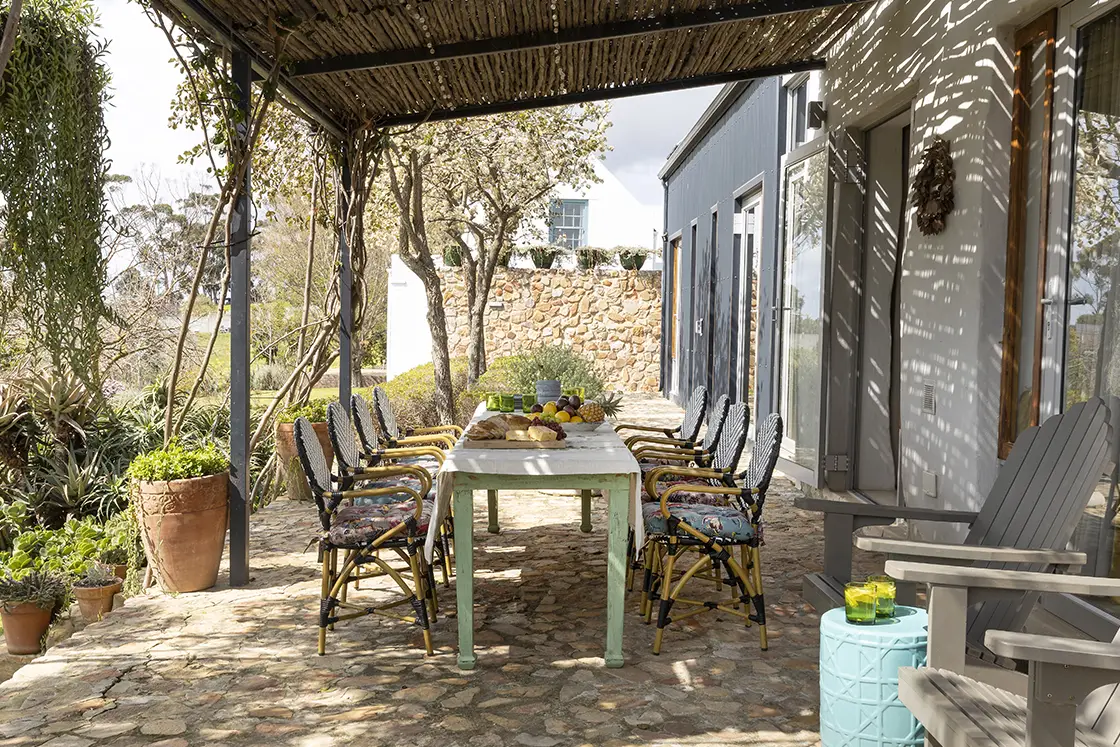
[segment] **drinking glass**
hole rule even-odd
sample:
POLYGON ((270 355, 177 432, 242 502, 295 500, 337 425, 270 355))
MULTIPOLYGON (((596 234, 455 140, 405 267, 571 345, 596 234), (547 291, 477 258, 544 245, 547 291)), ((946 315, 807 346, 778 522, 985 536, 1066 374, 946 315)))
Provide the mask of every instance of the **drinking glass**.
POLYGON ((501 410, 501 395, 497 393, 488 393, 486 400, 486 410, 493 412, 497 412, 501 410))
POLYGON ((868 578, 868 585, 875 587, 877 599, 876 612, 878 618, 889 618, 894 617, 896 593, 895 581, 891 577, 884 575, 873 575, 868 578))
POLYGON ((502 394, 500 397, 500 411, 504 413, 512 413, 515 409, 515 397, 511 394, 502 394))
POLYGON ((535 394, 523 394, 521 397, 523 411, 528 413, 537 401, 535 394))
POLYGON ((877 598, 877 589, 873 584, 859 583, 847 583, 844 592, 846 618, 849 623, 858 624, 873 624, 876 620, 877 598))

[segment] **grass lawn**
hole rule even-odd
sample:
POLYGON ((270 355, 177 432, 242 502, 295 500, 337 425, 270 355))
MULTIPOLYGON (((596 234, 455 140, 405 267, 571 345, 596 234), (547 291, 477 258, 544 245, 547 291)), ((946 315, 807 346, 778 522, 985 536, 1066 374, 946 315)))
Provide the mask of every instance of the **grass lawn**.
MULTIPOLYGON (((250 394, 250 405, 263 407, 268 405, 275 395, 277 390, 253 390, 250 394)), ((339 389, 331 387, 313 388, 310 399, 337 398, 339 389)), ((200 404, 220 404, 225 401, 225 395, 208 395, 199 397, 195 400, 200 404)))

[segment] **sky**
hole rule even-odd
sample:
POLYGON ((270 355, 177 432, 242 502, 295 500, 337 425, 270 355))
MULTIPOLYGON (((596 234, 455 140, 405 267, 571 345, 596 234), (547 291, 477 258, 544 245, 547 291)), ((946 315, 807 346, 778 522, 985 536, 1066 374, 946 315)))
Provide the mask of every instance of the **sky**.
MULTIPOLYGON (((106 116, 113 173, 136 177, 141 172, 157 175, 171 184, 190 184, 206 178, 200 169, 178 163, 179 156, 198 141, 194 132, 169 128, 170 104, 180 76, 171 59, 171 51, 161 31, 154 27, 137 4, 126 0, 99 0, 100 35, 109 41, 107 62, 112 76, 113 99, 106 116)), ((608 141, 612 149, 606 156, 606 165, 637 199, 645 205, 660 207, 664 193, 656 174, 677 142, 684 136, 717 93, 718 86, 625 99, 613 101, 608 141)))

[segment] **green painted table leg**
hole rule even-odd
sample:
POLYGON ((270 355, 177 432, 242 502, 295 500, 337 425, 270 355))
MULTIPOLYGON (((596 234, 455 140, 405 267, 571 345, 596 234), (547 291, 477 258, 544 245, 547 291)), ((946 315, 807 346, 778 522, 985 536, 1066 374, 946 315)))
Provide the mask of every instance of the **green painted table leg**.
POLYGON ((591 518, 591 495, 592 491, 588 489, 581 490, 581 525, 580 530, 584 533, 589 533, 592 531, 591 518))
POLYGON ((499 534, 498 511, 498 494, 497 490, 487 490, 488 516, 488 532, 492 534, 499 534))
POLYGON ((457 612, 459 648, 458 665, 460 669, 470 670, 475 667, 476 659, 473 646, 473 490, 455 490, 454 495, 454 524, 456 544, 455 551, 457 612))
POLYGON ((622 667, 624 663, 622 647, 625 613, 625 590, 627 563, 626 551, 629 522, 630 480, 620 480, 608 484, 609 527, 607 583, 607 629, 605 659, 606 666, 612 668, 622 667))

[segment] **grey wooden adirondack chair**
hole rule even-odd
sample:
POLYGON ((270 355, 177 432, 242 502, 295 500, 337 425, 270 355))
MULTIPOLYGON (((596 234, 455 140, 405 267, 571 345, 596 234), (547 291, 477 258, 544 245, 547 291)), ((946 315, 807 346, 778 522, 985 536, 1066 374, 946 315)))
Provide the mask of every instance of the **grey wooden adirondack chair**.
POLYGON ((1017 599, 1024 594, 1065 593, 1093 596, 1120 596, 1120 579, 888 561, 885 572, 899 581, 930 585, 927 668, 899 668, 899 699, 927 729, 927 745, 934 747, 1066 747, 1120 744, 1120 633, 1113 642, 1089 641, 992 629, 985 632, 985 647, 1002 656, 1028 664, 1026 698, 965 675, 968 606, 1017 599))
MULTIPOLYGON (((889 506, 803 498, 794 502, 800 508, 824 513, 824 571, 805 576, 802 596, 820 611, 843 604, 843 585, 851 579, 853 532, 868 526, 892 524, 895 520, 953 522, 971 526, 962 546, 857 536, 853 543, 860 548, 902 558, 919 558, 930 562, 973 565, 995 564, 1003 568, 1027 571, 1048 571, 1083 563, 1081 554, 1063 554, 1110 456, 1109 412, 1103 399, 1094 398, 1021 433, 979 513, 889 506), (1003 548, 1015 549, 1015 554, 992 552, 1003 548)), ((982 649, 984 631, 991 627, 1020 630, 1038 595, 1021 595, 1018 600, 986 604, 974 613, 970 626, 970 641, 982 649)), ((912 604, 914 587, 903 583, 899 590, 899 602, 912 604)))

